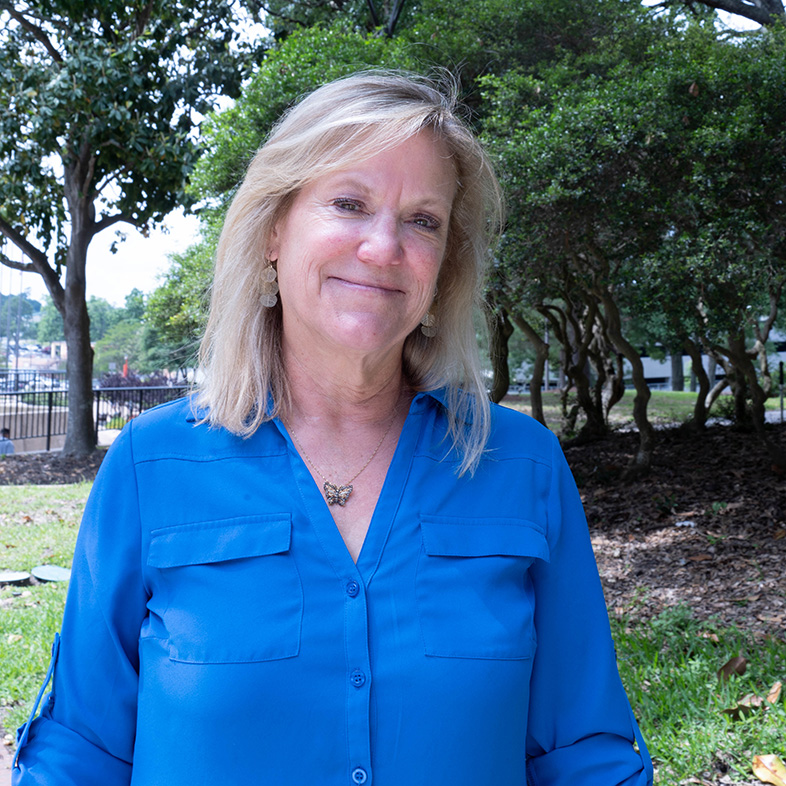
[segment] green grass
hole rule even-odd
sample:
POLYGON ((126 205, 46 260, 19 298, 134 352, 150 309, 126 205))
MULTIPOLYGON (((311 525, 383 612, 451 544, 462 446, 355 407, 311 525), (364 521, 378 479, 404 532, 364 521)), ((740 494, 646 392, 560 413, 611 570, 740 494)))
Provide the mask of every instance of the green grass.
POLYGON ((617 649, 621 676, 657 769, 656 783, 662 786, 677 786, 691 778, 702 778, 713 782, 727 769, 732 783, 752 781, 751 761, 754 755, 774 753, 783 758, 786 751, 786 691, 774 705, 736 720, 724 713, 748 693, 765 697, 775 681, 786 681, 786 642, 781 638, 764 638, 733 628, 721 628, 710 622, 696 622, 687 607, 681 606, 666 611, 649 623, 634 623, 625 619, 612 620, 612 627, 617 649), (745 674, 722 682, 716 673, 728 660, 739 654, 749 660, 745 674))
MULTIPOLYGON (((696 394, 691 392, 652 391, 648 407, 648 417, 655 426, 673 423, 683 423, 692 417, 696 394)), ((612 427, 620 428, 634 425, 633 412, 634 391, 627 389, 622 399, 612 408, 609 419, 612 427)), ((562 417, 560 393, 549 391, 543 393, 544 415, 549 426, 554 430, 559 430, 562 417)), ((529 394, 518 396, 511 396, 503 401, 506 406, 531 414, 530 398, 529 394)), ((778 397, 767 399, 766 406, 768 410, 779 411, 780 405, 778 397)), ((577 428, 581 427, 583 419, 580 414, 577 423, 577 428)), ((714 405, 710 417, 718 414, 714 405)), ((725 396, 720 400, 724 402, 729 398, 725 396)))
MULTIPOLYGON (((0 721, 7 730, 15 730, 25 719, 48 666, 50 648, 55 632, 59 630, 67 587, 64 582, 30 586, 4 586, 0 591, 0 721)), ((0 570, 29 571, 38 564, 49 564, 70 567, 78 526, 90 487, 89 483, 59 486, 0 486, 0 570)))

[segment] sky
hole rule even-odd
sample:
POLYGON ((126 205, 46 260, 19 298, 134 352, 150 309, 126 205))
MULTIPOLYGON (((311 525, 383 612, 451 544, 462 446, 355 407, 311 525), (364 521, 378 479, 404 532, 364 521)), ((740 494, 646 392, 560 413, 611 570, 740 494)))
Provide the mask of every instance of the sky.
MULTIPOLYGON (((159 284, 159 278, 170 266, 169 256, 184 250, 198 239, 198 219, 194 216, 184 216, 181 210, 168 215, 163 225, 151 231, 149 237, 145 239, 133 226, 120 224, 97 235, 89 245, 86 276, 88 298, 92 295, 103 298, 118 307, 124 305, 125 298, 135 287, 149 295, 159 284), (110 253, 110 246, 115 239, 117 229, 125 233, 126 240, 118 243, 117 254, 110 253)), ((3 268, 0 272, 0 292, 7 294, 16 294, 26 290, 31 298, 41 301, 47 292, 40 275, 32 273, 21 273, 3 268)))

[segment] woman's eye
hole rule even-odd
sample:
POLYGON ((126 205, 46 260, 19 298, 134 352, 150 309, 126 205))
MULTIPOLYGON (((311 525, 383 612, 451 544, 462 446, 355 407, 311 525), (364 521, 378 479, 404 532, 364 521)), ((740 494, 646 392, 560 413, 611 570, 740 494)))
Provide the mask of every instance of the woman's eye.
POLYGON ((413 223, 426 229, 434 231, 440 228, 441 224, 436 218, 426 215, 418 215, 413 218, 413 223))
POLYGON ((360 203, 355 200, 343 198, 333 200, 333 205, 338 208, 342 210, 354 212, 359 211, 361 207, 360 203))

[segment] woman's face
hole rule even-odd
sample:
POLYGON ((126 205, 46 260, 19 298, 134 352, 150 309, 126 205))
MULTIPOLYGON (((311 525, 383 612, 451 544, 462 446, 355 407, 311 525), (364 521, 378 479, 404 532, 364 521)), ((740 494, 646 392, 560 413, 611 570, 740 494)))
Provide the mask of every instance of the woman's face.
POLYGON ((433 300, 439 269, 444 256, 451 210, 456 188, 456 173, 447 152, 428 132, 421 132, 398 146, 362 162, 316 179, 299 192, 285 217, 275 226, 269 257, 277 261, 285 347, 299 353, 323 350, 357 354, 400 352, 407 335, 417 326, 433 300))

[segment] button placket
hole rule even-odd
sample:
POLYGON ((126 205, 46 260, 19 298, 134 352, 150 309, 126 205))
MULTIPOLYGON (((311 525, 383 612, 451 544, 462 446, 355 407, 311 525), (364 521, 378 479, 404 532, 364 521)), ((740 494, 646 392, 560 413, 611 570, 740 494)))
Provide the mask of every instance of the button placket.
POLYGON ((346 697, 348 742, 351 783, 369 786, 371 782, 370 723, 370 686, 371 680, 366 591, 360 580, 350 579, 344 583, 345 595, 345 646, 348 684, 346 697))

